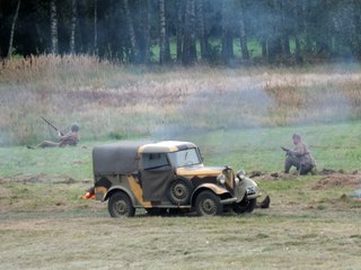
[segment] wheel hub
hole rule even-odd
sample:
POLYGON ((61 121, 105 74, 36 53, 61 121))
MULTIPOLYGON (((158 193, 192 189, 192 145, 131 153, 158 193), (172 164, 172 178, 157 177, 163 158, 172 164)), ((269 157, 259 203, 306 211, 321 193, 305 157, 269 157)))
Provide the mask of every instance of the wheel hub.
POLYGON ((211 214, 215 213, 216 209, 216 207, 214 201, 210 199, 207 199, 203 201, 202 206, 203 211, 207 214, 211 214))
POLYGON ((125 215, 123 214, 127 213, 127 206, 125 202, 123 201, 119 201, 117 202, 116 202, 114 206, 114 210, 120 214, 125 215))
POLYGON ((176 185, 174 189, 174 193, 177 198, 181 199, 185 197, 186 193, 186 192, 183 185, 176 185))

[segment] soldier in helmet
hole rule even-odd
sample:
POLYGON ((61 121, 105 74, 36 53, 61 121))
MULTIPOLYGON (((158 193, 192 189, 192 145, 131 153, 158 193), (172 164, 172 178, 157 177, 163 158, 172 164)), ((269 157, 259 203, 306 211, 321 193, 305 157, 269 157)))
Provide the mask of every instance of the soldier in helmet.
POLYGON ((307 146, 302 142, 302 137, 298 134, 293 134, 292 139, 293 139, 293 143, 295 146, 293 150, 288 149, 284 147, 280 147, 286 152, 285 169, 285 173, 288 173, 292 166, 296 167, 300 175, 305 175, 312 171, 315 166, 315 161, 312 156, 307 146))
POLYGON ((63 135, 59 132, 58 133, 59 138, 58 142, 48 141, 46 140, 42 142, 35 146, 27 146, 28 149, 42 148, 53 147, 64 147, 68 145, 72 146, 76 146, 79 140, 79 125, 77 124, 72 124, 71 129, 67 134, 63 135))

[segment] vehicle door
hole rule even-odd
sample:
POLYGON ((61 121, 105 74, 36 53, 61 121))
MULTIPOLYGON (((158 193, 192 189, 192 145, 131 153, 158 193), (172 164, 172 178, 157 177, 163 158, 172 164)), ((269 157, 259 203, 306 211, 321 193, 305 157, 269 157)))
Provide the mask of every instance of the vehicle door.
POLYGON ((146 201, 161 201, 165 197, 166 191, 168 187, 170 182, 174 179, 175 175, 173 170, 170 164, 166 153, 143 153, 141 157, 140 168, 140 178, 143 190, 143 199, 146 201))

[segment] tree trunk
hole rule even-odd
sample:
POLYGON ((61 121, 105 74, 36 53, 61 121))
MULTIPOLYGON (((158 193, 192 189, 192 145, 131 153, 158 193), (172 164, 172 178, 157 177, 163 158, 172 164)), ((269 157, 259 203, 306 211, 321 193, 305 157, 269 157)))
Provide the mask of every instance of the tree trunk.
POLYGON ((15 30, 15 27, 18 16, 21 3, 21 0, 18 0, 18 1, 15 13, 13 19, 11 27, 10 37, 9 44, 8 52, 7 56, 10 60, 12 54, 13 48, 13 42, 15 30))
POLYGON ((130 62, 136 62, 137 60, 137 50, 136 39, 133 22, 130 11, 129 7, 129 3, 128 0, 123 0, 123 4, 128 31, 129 38, 130 44, 130 62))
POLYGON ((288 15, 287 12, 287 2, 284 0, 282 0, 281 3, 281 8, 280 6, 282 17, 282 28, 281 26, 282 32, 282 55, 287 58, 289 58, 291 54, 290 50, 289 37, 289 25, 287 24, 286 17, 288 15))
POLYGON ((176 31, 176 47, 177 61, 179 64, 182 60, 182 56, 183 48, 182 50, 183 35, 184 27, 183 29, 183 24, 184 4, 184 0, 178 0, 177 3, 177 12, 176 31))
POLYGON ((222 1, 222 55, 223 61, 225 64, 229 64, 231 59, 233 56, 233 37, 231 29, 231 23, 229 20, 229 9, 230 7, 228 6, 229 2, 227 1, 222 1))
POLYGON ((283 34, 282 27, 279 22, 279 21, 275 19, 282 16, 281 12, 281 8, 280 1, 278 0, 273 0, 272 3, 273 5, 274 17, 272 24, 273 28, 273 32, 268 41, 268 59, 269 63, 275 63, 282 55, 283 48, 282 41, 282 36, 283 34))
POLYGON ((160 37, 160 47, 159 60, 160 64, 164 64, 167 61, 166 56, 166 29, 165 10, 165 0, 158 0, 159 13, 159 17, 160 37))
POLYGON ((57 23, 58 25, 57 15, 56 0, 51 0, 50 3, 50 10, 51 36, 51 53, 54 54, 58 54, 58 32, 57 23))
POLYGON ((293 11, 295 22, 294 29, 295 47, 295 58, 296 64, 298 64, 302 63, 301 49, 299 37, 299 33, 301 32, 300 21, 300 17, 302 17, 298 14, 300 14, 299 5, 298 7, 297 2, 295 2, 293 7, 293 11))
POLYGON ((194 30, 195 14, 195 0, 186 0, 185 21, 184 25, 185 25, 184 33, 183 48, 182 63, 185 65, 189 65, 193 64, 196 60, 197 55, 196 54, 195 34, 194 30))
POLYGON ((264 60, 267 59, 268 55, 267 40, 264 36, 261 41, 262 53, 262 57, 264 60))
POLYGON ((73 54, 75 53, 75 36, 76 28, 77 10, 77 0, 72 0, 72 11, 71 26, 70 43, 70 53, 73 54))
POLYGON ((351 48, 353 56, 354 57, 358 60, 360 60, 361 56, 361 49, 360 44, 361 46, 360 37, 360 28, 361 24, 360 17, 360 12, 361 6, 358 0, 353 0, 352 3, 352 16, 351 31, 351 35, 350 40, 351 38, 351 48))
POLYGON ((169 31, 167 27, 166 32, 166 43, 165 58, 165 62, 169 63, 171 60, 170 45, 169 35, 169 31))
POLYGON ((240 44, 242 55, 243 60, 249 60, 249 52, 247 44, 247 38, 245 26, 245 20, 244 7, 242 4, 240 11, 240 22, 239 20, 240 26, 240 44))
POLYGON ((303 30, 305 38, 305 50, 307 53, 311 53, 312 51, 312 42, 310 36, 310 28, 308 14, 309 16, 309 5, 308 0, 303 0, 302 3, 302 22, 303 30))
POLYGON ((97 21, 97 0, 94 0, 94 29, 93 46, 93 52, 97 57, 98 55, 98 38, 97 21))
POLYGON ((196 0, 197 21, 198 31, 198 37, 200 44, 200 52, 202 60, 206 60, 208 57, 208 49, 207 42, 208 44, 207 37, 205 32, 204 17, 204 0, 196 0))
POLYGON ((150 51, 150 32, 151 12, 151 0, 146 0, 146 7, 144 11, 144 55, 144 61, 147 65, 148 64, 151 62, 150 51))

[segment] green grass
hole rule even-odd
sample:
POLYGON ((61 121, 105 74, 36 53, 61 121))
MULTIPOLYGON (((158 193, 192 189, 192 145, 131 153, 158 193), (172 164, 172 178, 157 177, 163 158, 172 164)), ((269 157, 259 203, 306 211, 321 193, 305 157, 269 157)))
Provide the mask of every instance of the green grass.
POLYGON ((347 196, 358 187, 346 182, 359 176, 350 173, 360 168, 361 153, 360 68, 356 66, 320 67, 301 69, 214 69, 207 67, 166 70, 161 68, 152 70, 142 67, 119 67, 90 58, 44 56, 27 61, 11 62, 9 67, 0 71, 0 145, 13 145, 0 148, 0 246, 1 268, 22 269, 102 269, 106 268, 147 269, 358 269, 360 264, 361 241, 360 222, 361 204, 347 196), (237 216, 231 213, 215 218, 176 217, 172 218, 149 217, 137 209, 137 218, 118 220, 110 219, 105 204, 94 201, 85 201, 78 198, 92 183, 92 169, 91 152, 94 145, 128 139, 144 139, 152 140, 175 139, 192 141, 201 147, 206 165, 213 166, 231 165, 235 170, 242 168, 249 172, 255 170, 265 172, 265 176, 257 179, 259 186, 271 196, 271 209, 257 209, 253 214, 237 216), (291 137, 294 132, 300 133, 316 158, 319 171, 324 168, 347 171, 338 179, 337 185, 327 184, 333 178, 320 175, 301 177, 292 175, 273 178, 270 173, 283 171, 284 154, 279 146, 292 147, 291 137), (47 116, 57 124, 66 125, 76 120, 81 123, 81 144, 77 147, 28 150, 23 144, 51 138, 48 129, 40 119, 40 115, 47 116))
POLYGON ((243 168, 248 171, 256 170, 267 171, 280 171, 283 165, 284 155, 279 146, 292 147, 291 137, 293 133, 299 133, 303 136, 304 140, 310 147, 320 169, 325 168, 342 169, 347 171, 358 170, 361 158, 361 148, 359 144, 361 137, 361 122, 356 122, 312 125, 289 127, 267 128, 235 130, 228 131, 224 130, 211 132, 196 136, 192 139, 202 148, 207 163, 214 164, 229 164, 236 168, 243 168))
MULTIPOLYGON (((266 172, 282 171, 284 158, 284 154, 281 150, 280 146, 292 147, 291 138, 294 132, 300 133, 310 148, 317 162, 317 166, 320 170, 324 168, 351 172, 360 168, 361 154, 361 148, 359 143, 361 139, 361 122, 355 121, 354 122, 284 127, 235 130, 225 130, 177 135, 168 137, 152 137, 147 139, 151 140, 168 139, 190 140, 196 143, 200 147, 204 157, 206 166, 229 165, 236 169, 244 169, 248 171, 260 170, 266 172)), ((0 177, 9 177, 19 175, 31 175, 44 174, 52 176, 68 176, 79 180, 92 177, 91 151, 94 145, 115 141, 117 140, 99 142, 91 141, 81 142, 78 147, 28 150, 25 146, 0 148, 0 177)))
MULTIPOLYGON (((354 190, 349 186, 315 188, 322 176, 291 177, 286 178, 258 180, 259 184, 271 197, 271 208, 265 210, 257 209, 250 215, 236 216, 232 214, 213 218, 181 217, 166 218, 145 216, 144 211, 137 211, 137 216, 131 219, 115 220, 108 216, 106 205, 96 201, 85 201, 78 198, 91 184, 91 150, 94 145, 111 141, 98 142, 90 141, 81 143, 80 147, 29 150, 24 147, 0 148, 0 232, 2 267, 14 269, 64 269, 105 268, 144 269, 340 269, 358 269, 360 264, 361 234, 359 227, 361 204, 343 196, 354 190)), ((201 134, 187 134, 178 139, 192 140, 201 146, 206 165, 220 165, 229 164, 236 168, 255 169, 270 172, 281 170, 284 156, 278 145, 290 145, 290 137, 294 131, 300 132, 311 145, 311 149, 322 166, 351 171, 358 168, 359 162, 355 158, 361 151, 358 141, 361 133, 360 122, 350 122, 307 126, 215 131, 201 134)))

